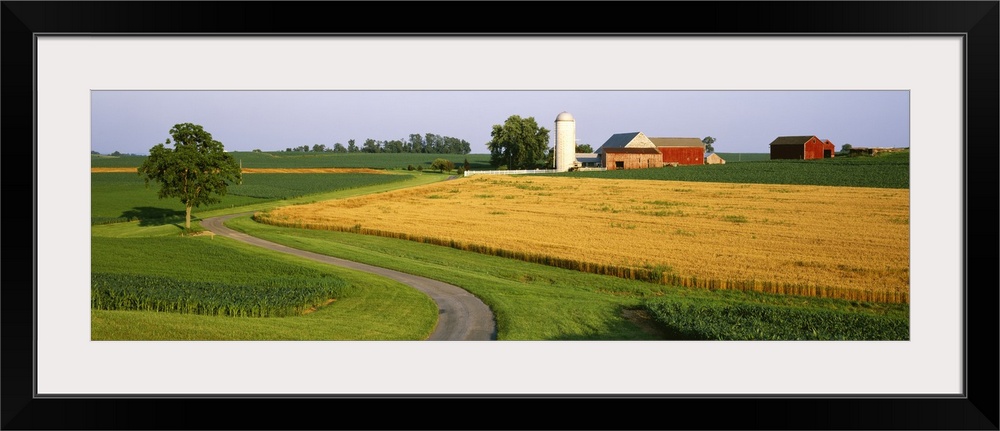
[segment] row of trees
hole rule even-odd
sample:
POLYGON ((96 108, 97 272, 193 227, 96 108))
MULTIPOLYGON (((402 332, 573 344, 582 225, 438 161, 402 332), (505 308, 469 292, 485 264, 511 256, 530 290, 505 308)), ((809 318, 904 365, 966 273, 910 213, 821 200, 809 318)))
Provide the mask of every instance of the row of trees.
POLYGON ((335 143, 332 147, 328 147, 324 144, 316 144, 312 146, 304 145, 297 147, 289 147, 284 150, 288 152, 311 152, 358 153, 417 153, 440 154, 470 154, 471 146, 469 142, 458 138, 428 133, 424 135, 416 134, 410 134, 407 139, 389 140, 383 140, 367 139, 359 146, 354 139, 349 140, 346 146, 341 143, 335 143))

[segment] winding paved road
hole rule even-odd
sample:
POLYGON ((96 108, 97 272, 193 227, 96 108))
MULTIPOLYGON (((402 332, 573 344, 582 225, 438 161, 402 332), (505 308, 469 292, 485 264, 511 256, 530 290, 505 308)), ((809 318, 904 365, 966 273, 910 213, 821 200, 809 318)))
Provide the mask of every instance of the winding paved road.
POLYGON ((429 295, 438 307, 438 321, 435 329, 428 339, 438 341, 454 340, 481 341, 496 339, 496 328, 493 313, 483 302, 462 288, 435 280, 410 274, 292 248, 241 233, 224 226, 226 220, 236 217, 249 215, 253 213, 241 213, 203 219, 201 225, 215 234, 231 238, 251 244, 317 261, 387 277, 415 288, 429 295))

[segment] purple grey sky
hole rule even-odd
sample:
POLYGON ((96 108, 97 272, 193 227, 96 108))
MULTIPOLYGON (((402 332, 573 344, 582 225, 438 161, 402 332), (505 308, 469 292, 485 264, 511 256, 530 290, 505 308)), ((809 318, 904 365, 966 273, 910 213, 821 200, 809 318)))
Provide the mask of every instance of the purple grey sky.
MULTIPOLYGON (((831 140, 839 150, 845 142, 857 147, 909 147, 909 91, 467 91, 92 91, 92 150, 105 154, 116 151, 146 155, 151 147, 166 140, 174 123, 199 123, 230 151, 281 151, 288 147, 345 144, 353 138, 359 146, 368 138, 378 140, 407 139, 410 134, 433 134, 455 137, 469 142, 473 153, 486 153, 493 124, 501 124, 510 116, 533 117, 539 125, 553 132, 555 117, 565 110, 575 117, 578 144, 590 144, 595 150, 615 133, 641 132, 650 137, 714 137, 716 152, 768 153, 768 144, 777 136, 812 135, 831 140)), ((550 146, 554 145, 554 136, 550 134, 550 146)))

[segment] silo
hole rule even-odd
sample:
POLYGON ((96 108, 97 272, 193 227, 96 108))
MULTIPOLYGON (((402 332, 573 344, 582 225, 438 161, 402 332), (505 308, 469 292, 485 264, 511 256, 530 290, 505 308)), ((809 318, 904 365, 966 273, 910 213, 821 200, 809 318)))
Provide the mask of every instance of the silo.
POLYGON ((575 127, 575 121, 572 115, 564 111, 558 115, 555 121, 555 169, 559 172, 566 172, 571 168, 576 160, 575 127))

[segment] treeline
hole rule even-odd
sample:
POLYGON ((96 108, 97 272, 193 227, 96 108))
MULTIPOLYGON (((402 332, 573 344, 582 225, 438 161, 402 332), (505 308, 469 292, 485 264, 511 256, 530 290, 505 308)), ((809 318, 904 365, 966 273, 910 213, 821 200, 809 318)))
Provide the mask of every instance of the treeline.
POLYGON ((349 140, 346 146, 339 142, 330 147, 323 144, 316 144, 312 146, 304 145, 297 147, 289 147, 284 150, 288 152, 311 152, 358 153, 417 153, 440 154, 468 154, 472 151, 470 143, 464 140, 452 137, 428 133, 423 135, 411 133, 407 139, 385 140, 366 139, 362 144, 358 145, 354 139, 349 140))

